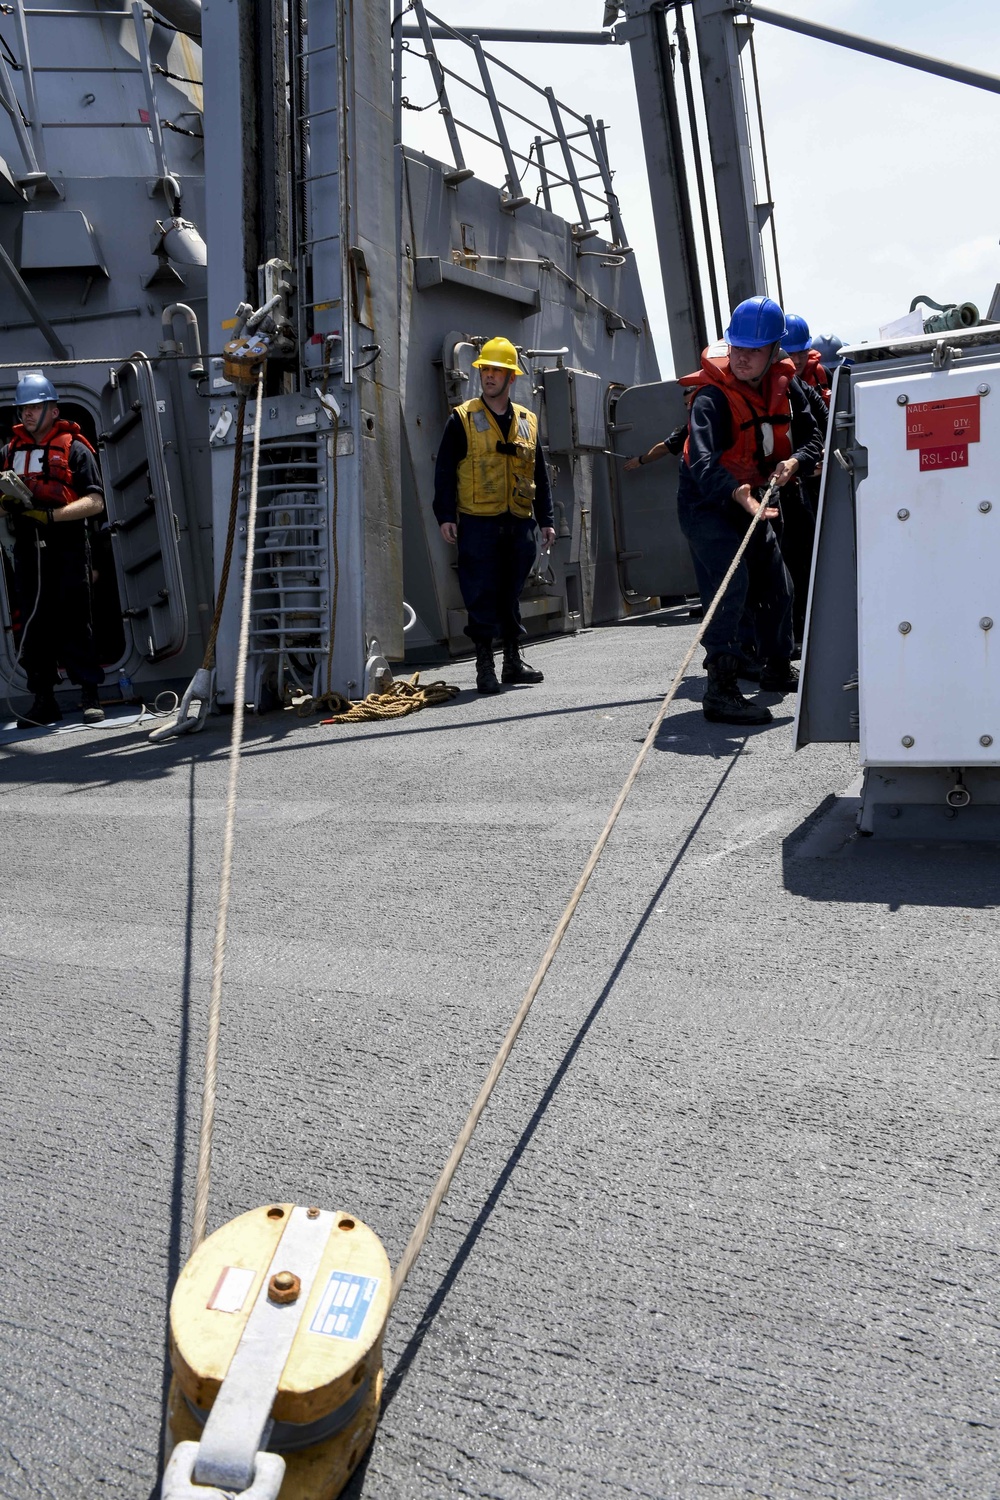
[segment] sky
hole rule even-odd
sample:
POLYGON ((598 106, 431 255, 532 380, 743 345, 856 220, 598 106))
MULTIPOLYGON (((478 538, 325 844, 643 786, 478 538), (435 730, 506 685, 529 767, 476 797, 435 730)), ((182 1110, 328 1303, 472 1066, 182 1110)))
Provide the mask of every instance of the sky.
MULTIPOLYGON (((876 339, 880 326, 907 312, 912 298, 923 293, 942 303, 973 300, 984 316, 1000 276, 1000 97, 758 22, 755 38, 785 309, 805 316, 814 333, 835 333, 848 342, 876 339)), ((581 113, 606 120, 610 160, 627 236, 636 253, 661 370, 671 371, 665 312, 628 47, 484 45, 581 113)), ((768 0, 769 8, 1000 75, 1000 37, 995 0, 956 0, 948 7, 929 0, 768 0)), ((604 0, 552 0, 530 15, 481 0, 429 0, 428 9, 455 27, 540 25, 546 29, 599 30, 604 0)), ((439 157, 448 155, 439 117, 433 108, 404 116, 404 141, 439 157)), ((426 64, 412 58, 403 68, 412 103, 434 102, 426 64)), ((504 172, 486 148, 464 135, 468 163, 499 184, 504 172)), ((469 74, 472 57, 468 50, 440 43, 443 62, 469 74)), ((500 99, 519 108, 531 96, 498 73, 500 99)), ((472 120, 476 101, 449 82, 455 115, 472 120)), ((534 96, 523 112, 539 122, 547 118, 545 101, 534 96)), ((777 295, 772 273, 768 290, 777 295)))

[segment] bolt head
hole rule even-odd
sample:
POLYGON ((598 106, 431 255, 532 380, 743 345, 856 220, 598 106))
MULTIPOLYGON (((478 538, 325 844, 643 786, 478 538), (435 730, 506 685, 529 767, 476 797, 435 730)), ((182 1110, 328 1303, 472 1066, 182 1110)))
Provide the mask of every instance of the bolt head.
POLYGON ((984 514, 988 514, 992 510, 992 506, 991 502, 985 500, 979 503, 979 511, 984 514))
POLYGON ((980 628, 984 631, 989 631, 993 626, 993 622, 992 618, 983 616, 980 620, 979 623, 980 628))
POLYGON ((991 389, 990 385, 987 383, 982 383, 977 388, 978 394, 985 396, 989 394, 991 389))
POLYGON ((281 1305, 295 1302, 298 1298, 301 1288, 301 1279, 296 1275, 288 1271, 282 1271, 272 1275, 268 1284, 268 1298, 271 1302, 281 1305))
POLYGON ((980 737, 979 742, 982 747, 986 748, 993 744, 993 738, 990 734, 985 734, 980 737))
POLYGON ((910 515, 910 511, 906 507, 898 509, 897 513, 897 517, 900 521, 904 521, 908 519, 910 515))
POLYGON ((319 1217, 320 1211, 319 1206, 309 1206, 306 1211, 307 1217, 309 1219, 315 1219, 319 1217))
POLYGON ((912 748, 915 742, 914 737, 910 735, 904 735, 901 740, 901 743, 904 748, 912 748))
POLYGON ((910 622, 904 620, 899 623, 898 628, 899 633, 906 635, 910 633, 912 629, 912 626, 910 622))
POLYGON ((908 396, 905 394, 901 394, 897 396, 897 404, 901 406, 905 406, 908 402, 908 396))

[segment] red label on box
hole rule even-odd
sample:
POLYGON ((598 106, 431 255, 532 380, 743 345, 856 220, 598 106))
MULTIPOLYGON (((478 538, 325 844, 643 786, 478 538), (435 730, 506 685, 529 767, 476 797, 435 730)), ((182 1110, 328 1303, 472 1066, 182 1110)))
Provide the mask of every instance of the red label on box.
MULTIPOLYGON (((967 444, 980 441, 980 395, 952 398, 931 402, 910 404, 906 408, 906 445, 908 449, 939 449, 950 444, 967 444)), ((961 463, 967 463, 967 455, 961 463)))
POLYGON ((924 471, 964 467, 968 467, 968 445, 955 443, 951 445, 929 448, 921 448, 919 454, 919 469, 924 471))

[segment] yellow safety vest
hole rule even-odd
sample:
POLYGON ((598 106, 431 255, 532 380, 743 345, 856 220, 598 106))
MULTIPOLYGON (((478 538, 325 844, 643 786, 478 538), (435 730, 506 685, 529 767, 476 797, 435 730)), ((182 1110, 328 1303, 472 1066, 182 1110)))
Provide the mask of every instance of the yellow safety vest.
POLYGON ((485 516, 499 515, 509 511, 522 518, 530 518, 535 494, 534 472, 538 422, 534 412, 512 402, 514 415, 510 437, 511 452, 497 451, 497 444, 508 445, 495 416, 479 397, 458 406, 457 412, 466 433, 467 453, 457 470, 458 508, 460 513, 485 516))

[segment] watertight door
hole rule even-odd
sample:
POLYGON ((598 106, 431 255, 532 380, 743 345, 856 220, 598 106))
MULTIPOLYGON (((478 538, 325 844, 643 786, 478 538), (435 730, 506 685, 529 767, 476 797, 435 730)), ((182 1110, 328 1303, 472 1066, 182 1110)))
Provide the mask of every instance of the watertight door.
POLYGON ((178 527, 172 506, 164 456, 153 373, 146 362, 138 360, 121 364, 101 393, 101 455, 107 505, 126 632, 130 631, 139 657, 152 664, 181 652, 187 640, 187 614, 178 546, 178 527))
POLYGON ((623 459, 646 452, 687 419, 680 386, 671 380, 630 387, 619 396, 610 430, 615 458, 613 462, 618 532, 619 571, 623 589, 628 595, 675 597, 698 592, 690 552, 677 520, 678 458, 670 455, 626 473, 623 459))

